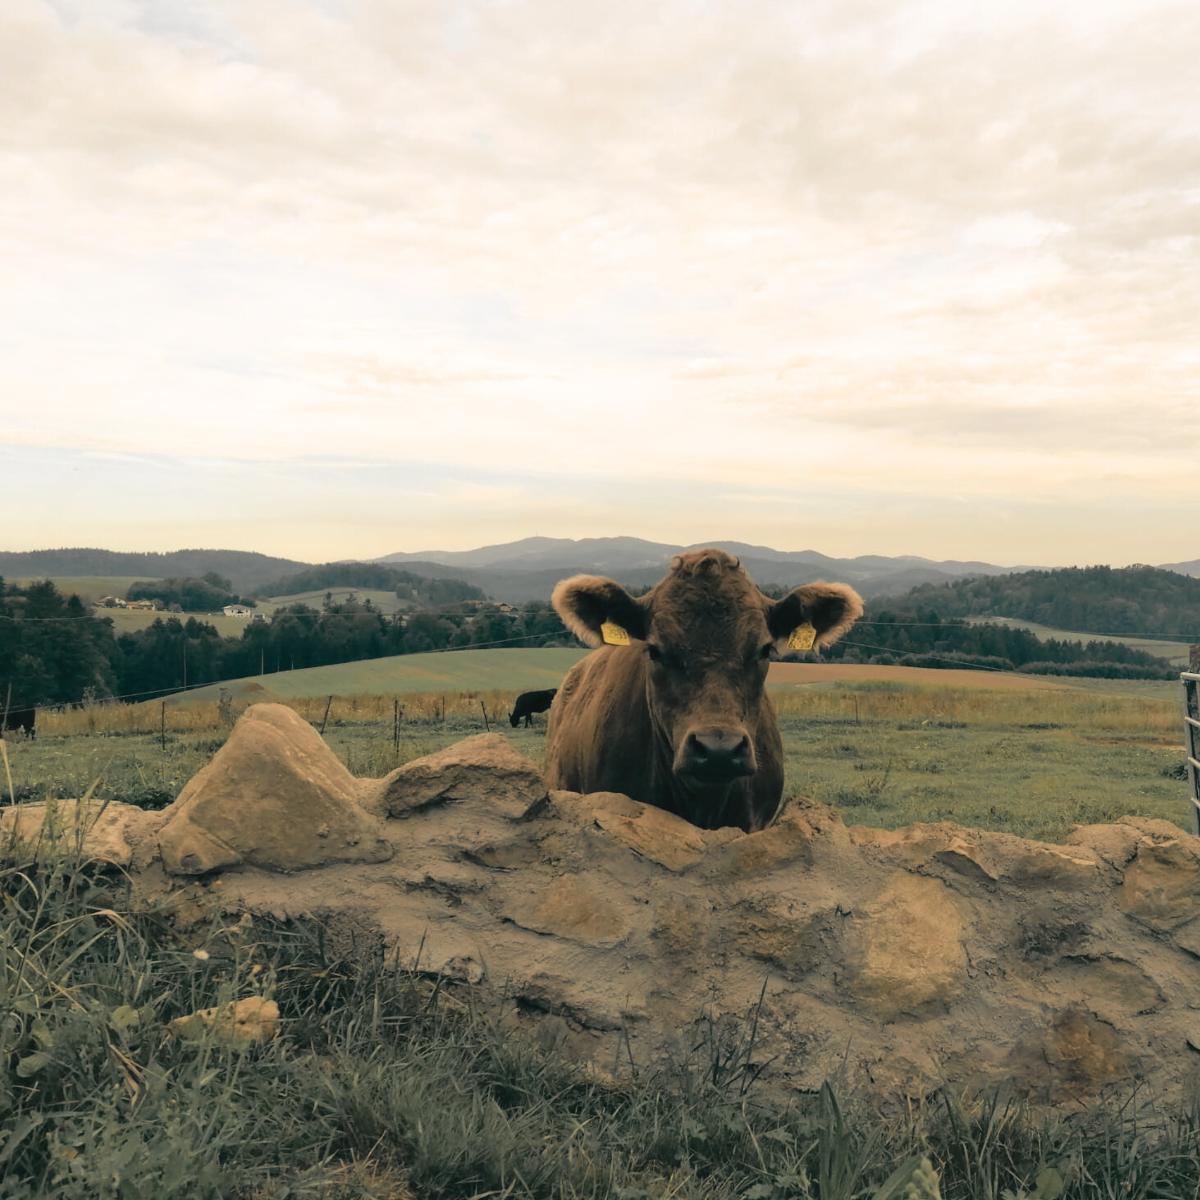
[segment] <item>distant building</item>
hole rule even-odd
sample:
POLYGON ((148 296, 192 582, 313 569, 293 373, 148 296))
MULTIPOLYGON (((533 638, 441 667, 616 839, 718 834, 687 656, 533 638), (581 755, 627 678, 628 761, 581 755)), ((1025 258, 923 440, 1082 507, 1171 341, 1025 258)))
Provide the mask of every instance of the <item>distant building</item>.
POLYGON ((249 617, 253 615, 254 610, 248 606, 239 604, 232 604, 224 607, 222 611, 225 616, 234 617, 249 617))
POLYGON ((111 595, 100 598, 99 607, 110 608, 123 608, 127 607, 127 603, 125 599, 111 595))
POLYGON ((138 600, 132 600, 119 605, 132 610, 153 611, 157 611, 160 606, 158 601, 151 599, 140 599, 138 600))

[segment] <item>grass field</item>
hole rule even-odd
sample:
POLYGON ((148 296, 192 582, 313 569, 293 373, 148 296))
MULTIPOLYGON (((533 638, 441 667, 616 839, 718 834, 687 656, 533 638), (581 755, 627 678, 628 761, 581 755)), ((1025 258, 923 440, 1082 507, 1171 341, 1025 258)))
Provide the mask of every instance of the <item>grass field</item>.
POLYGON ((191 618, 212 625, 221 636, 239 638, 248 625, 249 618, 229 617, 223 614, 199 613, 174 613, 156 611, 100 608, 95 610, 94 615, 112 620, 115 632, 119 634, 138 631, 149 627, 154 621, 174 618, 184 622, 191 618))
POLYGON ((410 602, 399 600, 393 591, 341 587, 324 589, 284 596, 273 597, 260 603, 258 607, 268 618, 276 609, 292 604, 300 603, 319 610, 323 608, 327 594, 331 596, 334 602, 342 602, 353 596, 361 602, 368 600, 382 613, 387 615, 413 607, 410 602))
MULTIPOLYGON (((256 676, 236 684, 256 683, 269 689, 276 696, 288 699, 330 695, 399 694, 439 690, 500 690, 517 691, 556 687, 568 669, 586 652, 573 649, 519 649, 493 648, 395 656, 256 676)), ((215 700, 220 685, 197 690, 197 694, 215 700)))
MULTIPOLYGON (((700 1013, 680 1013, 680 1052, 602 1080, 577 1068, 552 1042, 527 1040, 518 1008, 483 1009, 473 993, 369 955, 340 960, 313 924, 227 919, 181 936, 168 910, 139 910, 121 877, 18 859, 0 845, 0 1197, 20 1200, 568 1200, 1169 1200, 1200 1197, 1200 1117, 1136 1091, 1065 1113, 940 1092, 902 1104, 829 1084, 817 1095, 778 1096, 755 1052, 755 1013, 717 1025, 700 1013), (280 1006, 279 1035, 260 1047, 231 1047, 212 1033, 184 1041, 168 1031, 173 1018, 244 996, 268 996, 280 1006)), ((1019 833, 1058 838, 1074 823, 1139 812, 1181 822, 1187 809, 1176 688, 1167 684, 1100 690, 1105 681, 1001 684, 978 673, 816 667, 783 670, 774 689, 786 750, 787 788, 833 803, 849 823, 890 825, 941 818, 1019 833)), ((214 700, 195 694, 168 708, 165 747, 157 735, 161 705, 100 706, 45 716, 37 742, 8 743, 16 800, 96 793, 161 808, 223 743, 229 727, 214 700)), ((328 712, 327 741, 356 775, 373 775, 491 725, 537 762, 543 758, 545 724, 512 731, 503 719, 520 670, 560 674, 576 652, 483 650, 392 661, 391 684, 439 671, 440 689, 337 697, 328 712), (395 704, 403 705, 400 746, 391 743, 395 704)), ((314 723, 326 717, 324 697, 287 700, 314 723)), ((243 701, 271 697, 266 685, 242 683, 243 701)))
POLYGON ((108 595, 124 597, 129 587, 136 582, 145 582, 155 577, 149 576, 42 576, 10 581, 25 586, 40 579, 49 579, 62 594, 78 594, 83 601, 93 603, 108 595))
MULTIPOLYGON (((240 638, 251 618, 226 616, 222 613, 172 613, 119 609, 97 609, 95 615, 111 619, 117 633, 134 632, 148 627, 156 620, 174 616, 184 622, 190 617, 213 626, 222 636, 240 638)), ((387 616, 406 607, 392 592, 363 589, 330 589, 334 599, 340 601, 354 594, 360 600, 368 599, 387 616)), ((302 603, 319 610, 323 607, 327 592, 324 590, 276 598, 261 602, 256 610, 269 620, 275 611, 289 604, 302 603)), ((123 590, 110 594, 125 595, 123 590)))
MULTIPOLYGON (((1161 682, 1132 689, 1063 686, 1033 679, 1028 687, 1002 686, 985 673, 928 672, 950 683, 904 682, 906 668, 789 667, 774 693, 784 740, 787 790, 833 804, 848 823, 894 827, 916 821, 943 820, 1055 840, 1073 826, 1139 813, 1184 824, 1188 812, 1177 686, 1161 682), (799 686, 793 679, 806 669, 821 677, 799 686), (861 677, 883 670, 893 673, 887 680, 861 677)), ((436 750, 490 724, 538 763, 544 754, 544 718, 532 729, 510 729, 505 718, 515 692, 541 684, 553 686, 577 652, 482 650, 376 661, 376 669, 392 663, 384 692, 365 679, 361 695, 347 695, 342 675, 329 711, 327 739, 356 775, 382 775, 403 760, 436 750), (391 738, 395 702, 401 704, 401 738, 398 753, 391 738)), ((163 711, 158 701, 136 706, 108 705, 44 716, 38 741, 10 744, 14 785, 18 798, 79 794, 98 780, 98 794, 156 805, 166 804, 221 743, 226 732, 212 689, 182 695, 166 707, 167 749, 158 742, 163 711)), ((231 692, 236 703, 282 699, 316 724, 323 718, 327 696, 288 695, 277 686, 304 671, 245 681, 231 692)))
POLYGON ((988 623, 1004 625, 1014 628, 1025 629, 1042 639, 1053 639, 1084 644, 1090 641, 1114 641, 1162 658, 1185 669, 1188 662, 1188 645, 1182 642, 1141 638, 1118 635, 1109 636, 1058 629, 1019 619, 1000 617, 978 617, 966 619, 974 623, 988 623))

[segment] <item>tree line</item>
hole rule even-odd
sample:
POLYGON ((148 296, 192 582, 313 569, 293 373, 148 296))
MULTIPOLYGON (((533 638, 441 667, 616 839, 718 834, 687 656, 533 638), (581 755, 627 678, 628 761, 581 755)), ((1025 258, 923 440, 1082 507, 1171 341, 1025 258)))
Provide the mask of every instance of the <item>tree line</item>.
POLYGON ((174 577, 134 583, 127 589, 126 598, 132 600, 149 599, 157 601, 164 609, 186 612, 214 612, 228 605, 241 604, 251 607, 257 606, 253 597, 244 598, 234 592, 230 581, 216 572, 208 572, 200 577, 174 577))
POLYGON ((435 607, 470 601, 482 601, 487 599, 486 593, 477 586, 455 578, 429 578, 404 569, 377 563, 345 562, 321 564, 274 579, 261 590, 263 594, 271 596, 288 596, 333 588, 352 588, 390 591, 402 600, 426 607, 435 607))
POLYGON ((843 640, 822 653, 827 657, 840 661, 927 667, 977 667, 1041 674, 1125 678, 1176 678, 1178 669, 1159 657, 1112 640, 1076 641, 1039 637, 1025 629, 988 622, 972 622, 943 616, 937 609, 907 608, 901 611, 885 608, 872 613, 843 640))
POLYGON ((1200 579, 1149 566, 1126 567, 1092 566, 1088 567, 1027 571, 1003 575, 966 578, 947 583, 921 585, 902 597, 888 600, 888 607, 899 614, 933 609, 944 617, 997 616, 1020 619, 1060 629, 1105 634, 1159 636, 1200 631, 1200 579))
MULTIPOLYGON (((90 697, 145 696, 226 679, 395 655, 501 644, 526 647, 577 644, 546 601, 530 601, 516 609, 487 602, 462 602, 406 613, 384 614, 368 600, 327 598, 321 609, 300 602, 279 608, 268 619, 249 621, 239 637, 224 636, 202 618, 164 615, 142 630, 117 634, 110 619, 92 614, 77 596, 65 596, 48 580, 21 587, 0 582, 0 702, 17 707, 75 702, 90 697)), ((1038 637, 1024 629, 945 616, 937 609, 901 607, 876 611, 824 655, 835 660, 933 667, 972 666, 1037 673, 1173 679, 1178 670, 1162 659, 1115 641, 1097 639, 1085 643, 1038 637)))
POLYGON ((573 644, 570 636, 547 602, 531 602, 516 610, 489 603, 386 615, 368 600, 327 598, 321 609, 299 603, 278 608, 268 620, 249 621, 239 637, 222 636, 213 625, 197 617, 164 615, 142 630, 117 633, 110 618, 94 615, 76 596, 64 597, 50 581, 23 587, 0 582, 0 706, 11 688, 11 707, 60 704, 118 696, 144 696, 231 678, 394 655, 503 643, 522 646, 573 644))

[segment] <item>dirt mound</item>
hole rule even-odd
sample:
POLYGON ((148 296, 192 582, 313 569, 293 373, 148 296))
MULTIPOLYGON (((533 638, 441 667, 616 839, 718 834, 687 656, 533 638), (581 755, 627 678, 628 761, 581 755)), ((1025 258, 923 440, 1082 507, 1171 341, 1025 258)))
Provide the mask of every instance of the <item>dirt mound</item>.
POLYGON ((1180 1095, 1196 1082, 1200 1033, 1200 841, 1164 823, 1134 819, 1077 829, 1067 845, 1052 845, 940 823, 890 831, 848 827, 828 808, 793 799, 776 825, 762 832, 704 831, 618 795, 545 792, 534 771, 498 736, 475 738, 352 789, 313 747, 313 730, 260 705, 238 725, 245 746, 216 770, 225 751, 188 786, 157 835, 131 838, 136 878, 148 894, 173 889, 199 904, 291 916, 306 913, 368 929, 410 968, 480 985, 480 993, 515 1000, 520 1023, 602 1068, 643 1061, 692 1039, 695 1021, 757 1021, 754 1054, 778 1085, 810 1090, 836 1074, 913 1094, 943 1082, 970 1087, 1007 1083, 1026 1096, 1057 1104, 1145 1078, 1161 1093, 1180 1095), (230 803, 207 808, 207 834, 239 851, 240 863, 197 879, 182 877, 177 822, 198 812, 206 776, 226 776, 230 803), (279 871, 307 860, 324 826, 382 837, 388 861, 341 862, 291 875, 279 871), (239 839, 263 830, 252 855, 239 839))

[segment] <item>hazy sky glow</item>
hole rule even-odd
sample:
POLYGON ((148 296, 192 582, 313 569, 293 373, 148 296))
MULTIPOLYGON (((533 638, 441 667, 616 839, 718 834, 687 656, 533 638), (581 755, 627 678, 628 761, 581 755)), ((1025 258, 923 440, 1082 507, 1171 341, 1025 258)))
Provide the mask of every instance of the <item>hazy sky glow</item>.
POLYGON ((1010 562, 1167 561, 1200 554, 1200 5, 1101 0, 891 3, 887 1, 499 0, 0 0, 0 473, 9 496, 3 548, 94 544, 127 550, 219 545, 315 559, 483 544, 528 535, 632 534, 675 542, 718 536, 837 554, 910 553, 1010 562), (39 497, 20 522, 10 519, 21 496, 39 497))

